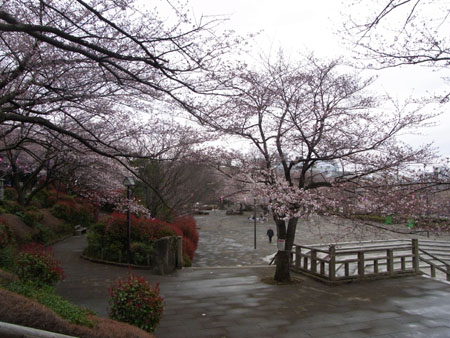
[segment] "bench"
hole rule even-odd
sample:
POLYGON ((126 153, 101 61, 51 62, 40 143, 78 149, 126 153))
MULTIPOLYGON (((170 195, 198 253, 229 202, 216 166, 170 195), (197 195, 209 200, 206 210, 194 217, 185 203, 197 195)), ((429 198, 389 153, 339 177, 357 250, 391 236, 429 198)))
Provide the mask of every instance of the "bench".
POLYGON ((75 235, 79 236, 86 233, 87 232, 87 228, 85 227, 80 226, 82 225, 77 225, 74 227, 75 235))

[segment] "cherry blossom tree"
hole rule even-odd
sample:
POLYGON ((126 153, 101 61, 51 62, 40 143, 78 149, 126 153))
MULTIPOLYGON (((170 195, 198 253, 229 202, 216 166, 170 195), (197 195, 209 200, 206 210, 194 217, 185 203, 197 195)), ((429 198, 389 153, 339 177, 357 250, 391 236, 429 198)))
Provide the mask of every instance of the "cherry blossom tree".
POLYGON ((216 34, 211 30, 214 22, 191 22, 181 8, 174 10, 175 18, 159 18, 156 9, 148 10, 139 7, 135 1, 98 0, 94 1, 41 1, 14 0, 2 3, 0 8, 1 56, 2 62, 1 121, 17 121, 36 124, 74 138, 88 147, 100 153, 108 151, 108 146, 87 123, 93 120, 107 119, 121 111, 131 114, 133 110, 148 111, 147 105, 156 101, 175 103, 194 114, 197 108, 192 100, 192 94, 215 92, 218 82, 205 70, 220 66, 220 57, 232 46, 227 35, 216 34), (82 137, 75 132, 61 127, 60 122, 68 119, 73 121, 88 131, 89 137, 82 137), (175 22, 171 26, 165 22, 175 22))
MULTIPOLYGON (((450 11, 448 4, 445 0, 379 0, 375 1, 357 0, 346 7, 346 13, 351 13, 344 27, 342 34, 359 57, 366 61, 365 65, 374 68, 396 67, 406 65, 417 65, 428 66, 440 69, 448 69, 450 58, 450 40, 448 34, 450 23, 448 19, 450 11)), ((448 94, 440 99, 447 102, 448 94)))
MULTIPOLYGON (((55 174, 61 167, 64 163, 58 155, 60 150, 55 143, 56 139, 47 134, 42 133, 42 129, 37 126, 16 125, 14 129, 10 129, 0 140, 0 175, 17 191, 17 202, 22 205, 28 205, 36 193, 45 188, 50 184, 54 182, 56 178, 55 174)), ((4 130, 8 129, 7 125, 2 128, 4 130)))
POLYGON ((396 136, 423 124, 431 116, 421 113, 417 106, 397 110, 395 106, 387 109, 385 101, 371 95, 369 91, 372 80, 359 78, 356 74, 348 74, 338 60, 326 62, 320 61, 312 57, 297 63, 289 62, 282 56, 275 62, 267 62, 262 69, 236 72, 232 87, 240 93, 223 103, 222 107, 206 121, 210 126, 228 135, 237 136, 256 151, 243 157, 246 163, 244 167, 234 160, 234 170, 238 170, 237 178, 247 182, 249 188, 268 200, 273 212, 280 247, 277 253, 275 279, 279 281, 289 280, 289 257, 294 241, 298 220, 315 213, 344 216, 357 208, 363 208, 368 199, 381 189, 394 188, 389 184, 383 183, 387 176, 407 169, 407 163, 427 161, 432 154, 427 146, 414 149, 399 141, 396 136), (332 167, 331 171, 327 173, 325 166, 332 167))
MULTIPOLYGON (((131 171, 133 160, 137 158, 159 158, 174 145, 174 141, 167 142, 167 135, 183 136, 182 127, 171 119, 178 111, 186 111, 193 116, 204 114, 196 98, 224 92, 219 80, 225 55, 241 42, 226 32, 220 34, 214 30, 219 21, 202 19, 193 22, 183 7, 173 8, 163 16, 158 14, 158 8, 152 8, 137 1, 97 0, 55 1, 12 0, 0 2, 0 120, 2 124, 2 136, 6 137, 20 125, 40 127, 66 147, 79 151, 70 153, 74 159, 87 152, 86 164, 95 159, 95 154, 117 160, 131 171)), ((2 145, 4 150, 12 149, 25 140, 17 139, 12 143, 2 145)), ((168 3, 160 1, 158 7, 168 3)), ((180 137, 178 144, 184 143, 180 137)))
MULTIPOLYGON (((183 167, 176 162, 189 159, 193 162, 191 147, 208 139, 207 135, 200 137, 190 129, 167 122, 147 126, 143 123, 132 123, 139 126, 137 130, 127 129, 119 130, 114 127, 119 124, 97 123, 102 139, 127 153, 150 154, 150 159, 140 161, 159 161, 179 168, 169 174, 169 170, 164 173, 169 177, 159 176, 157 180, 151 180, 140 171, 139 160, 125 162, 122 160, 100 155, 70 137, 52 132, 37 125, 18 124, 2 138, 0 145, 2 175, 6 177, 18 193, 18 202, 23 205, 27 205, 36 193, 52 184, 63 186, 67 191, 89 198, 95 205, 113 204, 123 209, 127 202, 123 193, 123 177, 132 175, 146 186, 148 191, 152 191, 159 204, 174 209, 185 196, 176 196, 178 202, 168 198, 168 192, 162 193, 158 188, 162 182, 173 182, 168 185, 178 192, 174 195, 182 195, 180 189, 176 190, 177 184, 187 184, 183 181, 186 177, 178 177, 183 167)), ((138 207, 138 200, 133 200, 132 208, 140 213, 151 214, 143 207, 138 207)), ((191 198, 191 190, 183 192, 191 198)), ((65 123, 66 129, 71 129, 70 123, 65 123)), ((12 129, 6 124, 3 129, 12 129)), ((157 216, 155 211, 152 216, 157 216)))

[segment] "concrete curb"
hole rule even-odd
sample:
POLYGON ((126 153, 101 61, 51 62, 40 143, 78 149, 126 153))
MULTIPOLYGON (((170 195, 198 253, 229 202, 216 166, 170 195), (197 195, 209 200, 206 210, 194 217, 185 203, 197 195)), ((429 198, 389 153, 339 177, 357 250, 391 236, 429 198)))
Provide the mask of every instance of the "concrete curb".
POLYGON ((131 268, 135 269, 146 270, 151 270, 153 266, 134 265, 135 264, 122 263, 104 260, 93 258, 82 254, 81 253, 80 258, 96 263, 100 264, 111 265, 121 267, 131 268))
POLYGON ((57 333, 36 329, 8 323, 0 322, 0 337, 21 338, 25 337, 46 338, 74 338, 76 337, 57 333))
POLYGON ((184 267, 183 270, 208 270, 227 269, 245 269, 252 268, 250 269, 257 268, 264 268, 275 269, 276 265, 266 265, 260 264, 262 265, 252 265, 232 266, 212 266, 192 267, 184 267))

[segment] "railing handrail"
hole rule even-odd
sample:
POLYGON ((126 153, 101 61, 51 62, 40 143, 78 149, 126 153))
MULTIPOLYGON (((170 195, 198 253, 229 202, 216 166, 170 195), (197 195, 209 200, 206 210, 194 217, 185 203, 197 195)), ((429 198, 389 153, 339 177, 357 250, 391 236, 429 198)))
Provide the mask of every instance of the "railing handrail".
POLYGON ((362 248, 355 250, 342 250, 336 251, 336 254, 343 255, 356 254, 360 252, 371 253, 380 252, 384 252, 387 250, 399 251, 402 250, 402 251, 411 249, 411 246, 404 246, 400 247, 395 247, 375 248, 362 248))
POLYGON ((318 278, 328 280, 333 282, 338 281, 352 280, 356 279, 360 280, 368 278, 384 278, 399 275, 409 275, 419 273, 418 246, 418 239, 411 239, 409 240, 392 240, 372 242, 366 242, 372 244, 364 246, 362 242, 357 243, 353 242, 348 242, 347 247, 343 247, 342 243, 320 245, 320 247, 311 245, 296 245, 291 254, 295 261, 293 265, 298 269, 318 278), (336 275, 337 271, 342 272, 342 266, 345 270, 344 275, 336 275), (379 266, 386 266, 385 271, 379 270, 379 266), (367 271, 367 267, 373 267, 372 271, 367 271), (395 265, 400 263, 400 268, 395 265), (381 264, 384 260, 386 264, 381 264))
MULTIPOLYGON (((444 269, 440 266, 435 264, 429 260, 422 257, 419 257, 420 260, 426 263, 444 273, 447 273, 448 272, 447 269, 444 269)), ((447 266, 448 269, 448 265, 444 265, 447 266)))
POLYGON ((430 240, 420 239, 420 243, 424 243, 437 244, 443 244, 449 246, 450 246, 450 242, 448 241, 444 241, 430 240))
MULTIPOLYGON (((413 247, 410 245, 402 245, 404 246, 376 247, 368 247, 348 248, 340 249, 336 247, 335 256, 340 255, 345 255, 356 254, 359 252, 371 253, 374 252, 383 252, 389 249, 396 251, 409 250, 413 247)), ((307 246, 300 245, 296 245, 296 247, 326 254, 330 254, 330 251, 307 246)), ((295 252, 294 248, 291 252, 295 252)))
POLYGON ((424 250, 419 248, 419 251, 422 252, 427 255, 433 258, 433 259, 438 261, 444 265, 448 268, 450 268, 450 264, 446 262, 424 250))
POLYGON ((450 264, 447 259, 450 254, 450 242, 410 239, 337 243, 317 245, 296 245, 292 252, 292 257, 296 257, 295 266, 300 270, 322 279, 332 281, 339 281, 370 278, 383 278, 398 275, 422 274, 421 269, 428 266, 431 270, 430 275, 434 278, 436 269, 446 274, 448 280, 450 281, 450 264), (422 262, 427 265, 419 264, 422 262), (339 271, 339 275, 335 274, 339 271))
POLYGON ((351 245, 361 244, 367 244, 365 243, 372 244, 384 243, 397 242, 405 242, 409 243, 411 239, 390 239, 386 240, 379 240, 365 241, 333 242, 325 243, 306 244, 302 245, 298 244, 293 244, 296 246, 301 246, 319 248, 328 247, 331 245, 339 246, 352 244, 351 245))

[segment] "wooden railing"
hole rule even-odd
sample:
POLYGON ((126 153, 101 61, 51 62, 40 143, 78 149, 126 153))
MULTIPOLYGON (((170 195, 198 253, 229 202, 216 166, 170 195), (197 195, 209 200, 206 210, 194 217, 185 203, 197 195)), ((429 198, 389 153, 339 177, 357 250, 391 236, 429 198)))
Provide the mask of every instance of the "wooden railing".
POLYGON ((427 268, 429 268, 429 275, 434 278, 436 277, 443 278, 450 282, 450 243, 443 241, 429 241, 421 240, 419 246, 419 251, 421 264, 421 268, 425 272, 427 272, 427 268))
POLYGON ((421 273, 419 266, 419 246, 417 238, 410 240, 400 240, 358 243, 348 243, 332 244, 328 246, 312 246, 296 245, 291 255, 291 265, 292 269, 309 275, 318 279, 333 282, 343 282, 355 280, 386 278, 418 274, 421 273))

